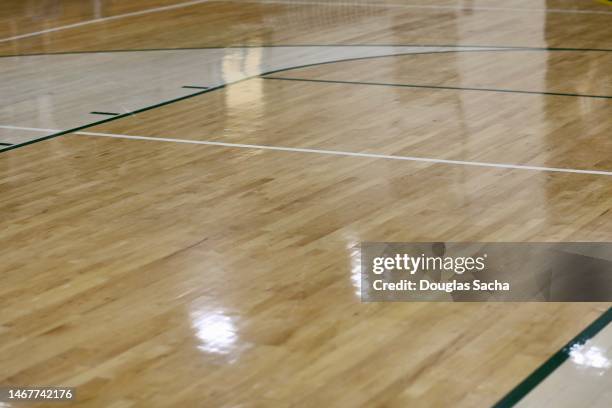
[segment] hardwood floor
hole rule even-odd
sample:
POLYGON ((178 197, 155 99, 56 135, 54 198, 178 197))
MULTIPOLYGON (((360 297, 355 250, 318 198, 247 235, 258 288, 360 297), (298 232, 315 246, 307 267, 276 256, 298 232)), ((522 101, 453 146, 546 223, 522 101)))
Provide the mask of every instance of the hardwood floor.
MULTIPOLYGON (((292 47, 178 51, 173 54, 127 53, 1 58, 2 90, 10 95, 0 110, 4 135, 18 142, 85 124, 84 112, 128 106, 119 118, 43 141, 0 152, 1 249, 0 326, 0 386, 72 386, 77 398, 66 407, 480 407, 494 404, 607 309, 610 303, 362 303, 359 298, 361 241, 610 241, 612 234, 612 200, 610 52, 590 50, 478 50, 453 47, 459 44, 610 49, 610 7, 594 2, 471 1, 326 3, 213 1, 181 6, 178 1, 98 2, 95 9, 84 2, 9 1, 0 7, 0 55, 265 44, 292 47), (302 44, 367 44, 447 44, 446 49, 412 49, 298 47, 302 44), (7 41, 11 37, 112 16, 116 18, 7 41), (205 92, 178 88, 195 84, 212 88, 205 92), (38 69, 23 58, 41 58, 38 69), (178 101, 169 100, 196 92, 200 94, 178 101)), ((523 404, 538 404, 563 385, 552 377, 523 404)), ((593 392, 605 403, 605 386, 593 392)), ((595 341, 608 344, 608 331, 595 341)))
POLYGON ((361 304, 355 291, 357 246, 360 240, 462 240, 599 239, 609 234, 609 223, 587 218, 583 199, 548 199, 553 208, 538 205, 526 196, 546 180, 558 189, 569 182, 588 182, 604 196, 610 194, 610 184, 600 177, 553 176, 437 166, 271 152, 74 136, 39 143, 3 154, 3 195, 10 218, 4 222, 2 238, 5 285, 2 290, 2 382, 11 385, 49 383, 76 386, 83 406, 106 406, 121 399, 139 405, 176 406, 225 406, 250 401, 250 397, 270 399, 278 406, 326 404, 330 406, 378 405, 469 406, 491 404, 604 310, 605 304, 361 304), (522 186, 524 194, 514 194, 516 183, 522 186))

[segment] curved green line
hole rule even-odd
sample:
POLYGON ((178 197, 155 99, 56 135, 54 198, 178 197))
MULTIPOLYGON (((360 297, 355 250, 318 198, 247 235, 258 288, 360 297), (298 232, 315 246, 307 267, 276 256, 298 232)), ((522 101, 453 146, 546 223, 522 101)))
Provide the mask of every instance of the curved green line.
POLYGON ((511 46, 485 45, 472 45, 452 44, 448 45, 440 44, 295 44, 251 45, 245 45, 212 46, 200 47, 180 47, 162 48, 128 49, 101 50, 93 51, 84 50, 76 51, 67 51, 44 53, 0 55, 0 58, 9 58, 58 55, 69 55, 107 53, 150 52, 155 51, 182 51, 197 50, 220 49, 261 48, 274 48, 291 47, 295 48, 304 47, 429 47, 452 48, 460 48, 464 47, 473 48, 501 48, 510 50, 514 49, 518 49, 540 51, 567 51, 590 52, 612 52, 612 49, 591 48, 551 47, 511 46))

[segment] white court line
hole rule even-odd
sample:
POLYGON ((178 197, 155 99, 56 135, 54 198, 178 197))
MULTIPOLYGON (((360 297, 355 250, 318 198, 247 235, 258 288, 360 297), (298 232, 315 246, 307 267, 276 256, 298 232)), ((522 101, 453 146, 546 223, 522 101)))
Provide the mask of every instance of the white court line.
POLYGON ((60 130, 54 129, 36 128, 26 127, 13 126, 5 125, 0 125, 0 129, 19 130, 27 131, 44 132, 49 132, 56 133, 60 132, 60 130))
POLYGON ((572 173, 612 176, 612 172, 604 171, 555 168, 506 164, 451 160, 430 158, 364 153, 340 151, 317 149, 285 147, 262 145, 245 144, 205 141, 137 136, 110 134, 90 132, 75 132, 81 135, 127 139, 157 141, 217 146, 240 148, 307 153, 313 153, 342 156, 374 158, 396 160, 423 162, 430 163, 449 164, 512 169, 572 173))
MULTIPOLYGON (((612 171, 585 170, 521 165, 452 160, 418 157, 352 152, 318 149, 287 147, 219 142, 169 138, 164 138, 90 132, 77 131, 73 134, 89 136, 152 141, 215 146, 235 148, 244 148, 264 150, 324 154, 329 155, 383 159, 434 163, 509 169, 582 174, 612 176, 612 171)), ((59 132, 59 130, 55 130, 35 128, 0 125, 0 128, 19 130, 37 130, 43 132, 48 132, 50 131, 59 132)))
POLYGON ((370 3, 348 2, 329 2, 321 1, 295 0, 282 1, 284 0, 242 0, 248 3, 266 3, 292 5, 292 4, 305 5, 338 6, 370 7, 387 8, 427 9, 474 11, 504 11, 527 12, 559 13, 572 14, 612 14, 612 11, 588 10, 558 9, 524 8, 496 7, 468 6, 454 6, 432 5, 385 3, 370 3))
POLYGON ((35 32, 28 33, 6 38, 0 39, 0 43, 31 37, 47 33, 54 32, 96 23, 116 20, 121 18, 137 16, 180 8, 186 7, 212 1, 214 0, 194 0, 192 1, 166 6, 159 7, 123 14, 80 22, 62 26, 56 27, 35 32))

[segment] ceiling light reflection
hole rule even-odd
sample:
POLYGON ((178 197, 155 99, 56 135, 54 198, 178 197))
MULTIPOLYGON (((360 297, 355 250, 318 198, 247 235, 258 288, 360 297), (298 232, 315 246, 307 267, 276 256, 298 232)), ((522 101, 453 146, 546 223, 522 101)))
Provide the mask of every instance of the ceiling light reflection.
POLYGON ((349 251, 349 255, 351 266, 351 281, 355 289, 355 294, 359 297, 361 297, 361 250, 359 242, 350 242, 347 246, 347 250, 349 251))
POLYGON ((193 329, 196 331, 196 335, 201 342, 198 349, 207 353, 226 355, 234 351, 238 338, 236 327, 231 317, 225 315, 223 311, 219 310, 209 312, 195 311, 190 313, 191 320, 193 329))
POLYGON ((591 345, 581 344, 576 344, 571 347, 569 354, 572 362, 580 366, 592 368, 603 369, 598 375, 602 375, 604 371, 612 366, 612 363, 606 354, 606 352, 603 348, 591 345))

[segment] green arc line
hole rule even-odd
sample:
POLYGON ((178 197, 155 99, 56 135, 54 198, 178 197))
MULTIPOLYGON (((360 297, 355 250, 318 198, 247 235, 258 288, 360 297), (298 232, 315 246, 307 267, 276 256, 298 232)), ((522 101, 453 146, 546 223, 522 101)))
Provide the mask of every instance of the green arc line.
POLYGON ((263 45, 245 45, 212 46, 200 47, 151 48, 143 49, 125 49, 103 50, 89 51, 85 50, 77 51, 65 51, 44 53, 0 55, 0 58, 35 57, 38 56, 69 55, 107 53, 149 52, 160 51, 186 51, 218 49, 262 48, 280 48, 285 47, 289 48, 310 47, 423 47, 458 48, 501 48, 509 50, 544 51, 566 51, 589 52, 612 52, 612 49, 600 48, 582 48, 560 47, 543 47, 521 46, 474 45, 449 44, 346 44, 285 44, 263 45))

